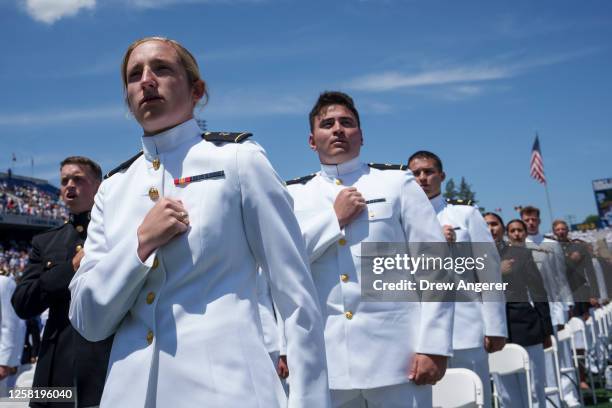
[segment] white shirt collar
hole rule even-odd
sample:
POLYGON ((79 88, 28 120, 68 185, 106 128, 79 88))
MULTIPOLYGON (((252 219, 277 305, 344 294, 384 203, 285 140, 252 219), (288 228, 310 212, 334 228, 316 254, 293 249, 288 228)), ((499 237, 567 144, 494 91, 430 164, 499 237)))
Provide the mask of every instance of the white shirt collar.
POLYGON ((359 159, 359 156, 348 161, 335 165, 331 165, 321 164, 321 174, 328 177, 332 178, 336 178, 344 175, 352 173, 360 169, 363 165, 359 159))
POLYGON ((158 155, 172 150, 187 141, 196 138, 201 139, 201 130, 194 119, 190 119, 170 129, 152 136, 142 136, 143 152, 147 158, 159 156, 158 155))
POLYGON ((447 205, 446 201, 442 195, 443 194, 438 194, 438 195, 430 199, 430 201, 436 213, 440 213, 447 205))
POLYGON ((544 237, 543 234, 539 233, 538 234, 530 235, 528 235, 526 241, 535 242, 533 243, 539 244, 544 241, 544 237))

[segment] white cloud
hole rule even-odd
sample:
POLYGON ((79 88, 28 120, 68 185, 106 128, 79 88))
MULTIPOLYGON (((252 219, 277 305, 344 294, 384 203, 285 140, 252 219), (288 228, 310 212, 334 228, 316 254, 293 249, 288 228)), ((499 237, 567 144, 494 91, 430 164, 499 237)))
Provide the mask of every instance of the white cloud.
POLYGON ((76 15, 80 9, 93 9, 96 4, 96 0, 25 0, 25 6, 28 13, 35 20, 49 24, 51 24, 64 17, 68 17, 76 15))
POLYGON ((348 87, 352 89, 366 91, 388 91, 400 88, 404 88, 433 85, 440 85, 454 83, 483 81, 503 78, 507 77, 511 74, 508 70, 501 68, 478 68, 460 67, 455 68, 436 70, 414 74, 404 74, 397 72, 387 72, 362 76, 355 79, 348 83, 348 87))
MULTIPOLYGON (((199 112, 197 107, 195 111, 196 116, 201 116, 207 119, 231 117, 253 117, 276 116, 306 116, 312 107, 314 101, 309 93, 302 93, 299 97, 294 94, 249 90, 232 90, 225 93, 221 96, 213 97, 208 104, 199 112)), ((384 114, 391 113, 394 109, 388 104, 376 100, 366 99, 360 103, 360 111, 372 114, 384 114)))
POLYGON ((441 99, 449 101, 459 101, 472 98, 481 94, 484 93, 485 89, 483 86, 469 85, 459 85, 455 86, 452 86, 445 90, 439 95, 438 95, 441 99))
POLYGON ((291 95, 275 95, 261 92, 243 91, 231 91, 221 96, 212 98, 207 106, 204 108, 203 113, 206 117, 248 116, 289 115, 294 115, 303 114, 309 111, 310 107, 309 105, 310 101, 291 95))
POLYGON ((177 4, 194 3, 225 3, 229 4, 236 3, 259 3, 265 0, 128 0, 127 2, 129 6, 146 9, 161 8, 168 6, 177 4))
POLYGON ((0 114, 0 126, 38 126, 59 123, 82 121, 105 119, 120 119, 125 116, 127 108, 123 108, 116 106, 66 110, 51 112, 27 112, 7 114, 8 113, 0 114))
MULTIPOLYGON (((399 89, 439 85, 466 84, 503 79, 514 77, 536 68, 561 63, 596 52, 596 48, 581 51, 528 59, 518 62, 514 61, 519 58, 515 54, 510 62, 508 55, 494 58, 487 62, 478 63, 471 65, 458 66, 432 69, 410 74, 392 71, 371 74, 358 77, 348 82, 346 86, 351 89, 363 91, 380 92, 390 91, 399 89)), ((465 94, 469 89, 458 90, 465 94)))

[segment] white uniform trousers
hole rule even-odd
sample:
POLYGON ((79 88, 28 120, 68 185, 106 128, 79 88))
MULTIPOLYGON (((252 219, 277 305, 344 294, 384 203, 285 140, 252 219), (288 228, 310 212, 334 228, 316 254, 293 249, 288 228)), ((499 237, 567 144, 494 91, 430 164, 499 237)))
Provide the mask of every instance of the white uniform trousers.
POLYGON ((475 348, 453 350, 453 355, 449 360, 448 368, 465 368, 473 371, 479 376, 483 384, 484 408, 490 408, 492 395, 491 390, 491 384, 488 361, 488 355, 482 346, 475 348))
MULTIPOLYGON (((501 376, 494 373, 493 377, 497 390, 502 408, 521 408, 528 407, 528 397, 526 377, 525 374, 511 374, 501 376)), ((542 344, 536 344, 525 348, 529 355, 530 365, 531 388, 530 392, 533 408, 544 408, 546 405, 545 385, 544 381, 545 375, 545 356, 542 344)))
POLYGON ((368 389, 336 390, 332 388, 331 392, 332 408, 430 408, 432 405, 432 387, 429 385, 416 385, 413 383, 403 383, 401 384, 368 389))

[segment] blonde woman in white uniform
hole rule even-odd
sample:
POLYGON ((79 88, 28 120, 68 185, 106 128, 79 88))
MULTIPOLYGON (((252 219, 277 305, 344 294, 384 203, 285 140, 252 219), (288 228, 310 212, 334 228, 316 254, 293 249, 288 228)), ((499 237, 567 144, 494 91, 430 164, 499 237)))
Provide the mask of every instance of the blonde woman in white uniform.
POLYGON ((321 317, 300 231, 293 213, 291 198, 258 144, 247 140, 248 133, 202 133, 193 118, 193 107, 208 94, 193 56, 177 42, 162 38, 148 38, 134 42, 125 53, 122 72, 128 106, 144 131, 142 138, 143 154, 119 167, 101 186, 95 200, 82 263, 71 284, 70 322, 89 340, 99 340, 116 333, 101 407, 285 407, 288 402, 262 339, 258 313, 256 282, 258 264, 268 270, 272 296, 285 323, 292 380, 288 407, 328 407, 329 397, 321 317))

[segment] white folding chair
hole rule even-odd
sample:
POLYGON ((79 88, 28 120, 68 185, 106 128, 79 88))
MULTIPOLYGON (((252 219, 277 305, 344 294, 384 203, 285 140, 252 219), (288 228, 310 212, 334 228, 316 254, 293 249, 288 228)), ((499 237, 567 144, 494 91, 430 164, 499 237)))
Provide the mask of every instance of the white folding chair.
MULTIPOLYGON (((524 374, 526 376, 528 408, 532 408, 531 381, 530 365, 529 356, 526 350, 518 344, 509 343, 500 351, 489 354, 489 368, 491 374, 505 375, 514 374, 524 374)), ((499 397, 496 389, 494 385, 494 403, 497 408, 499 403, 499 397)))
POLYGON ((605 340, 602 328, 597 320, 596 314, 596 309, 591 312, 591 318, 585 322, 586 337, 587 337, 589 351, 587 357, 587 367, 589 367, 590 372, 594 374, 601 381, 603 378, 603 372, 606 366, 606 351, 605 340))
POLYGON ((480 408, 484 406, 484 400, 483 385, 481 380, 478 375, 469 369, 461 368, 451 368, 446 370, 444 377, 438 383, 433 386, 433 408, 462 408, 473 407, 480 408))
POLYGON ((601 367, 605 370, 609 357, 609 329, 605 306, 594 310, 594 318, 595 322, 594 326, 596 330, 599 343, 598 345, 598 349, 600 353, 600 359, 601 367))
MULTIPOLYGON (((587 339, 585 322, 581 318, 573 317, 568 322, 566 325, 570 327, 573 333, 574 339, 579 338, 584 346, 584 354, 580 356, 577 352, 577 349, 575 341, 571 342, 573 359, 574 359, 574 363, 577 369, 583 368, 588 378, 591 387, 590 392, 593 398, 593 401, 596 406, 597 400, 592 373, 588 364, 588 358, 590 350, 590 345, 587 339)), ((580 391, 584 392, 579 386, 580 391)))
POLYGON ((554 395, 558 395, 559 401, 563 401, 563 396, 561 390, 561 378, 559 362, 557 341, 554 336, 550 336, 552 342, 551 347, 544 349, 545 354, 545 358, 551 358, 552 360, 555 373, 556 386, 549 385, 545 387, 545 392, 546 398, 551 404, 557 408, 561 408, 562 407, 557 407, 552 398, 550 398, 554 395))
POLYGON ((558 351, 562 348, 565 343, 568 343, 570 352, 572 355, 572 363, 570 367, 559 366, 559 371, 561 376, 568 378, 576 390, 576 392, 579 396, 581 405, 584 406, 583 394, 579 384, 579 376, 577 359, 574 356, 575 345, 571 325, 566 324, 563 330, 557 331, 558 351))

